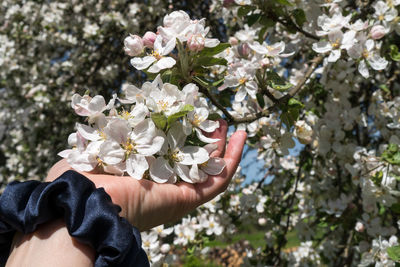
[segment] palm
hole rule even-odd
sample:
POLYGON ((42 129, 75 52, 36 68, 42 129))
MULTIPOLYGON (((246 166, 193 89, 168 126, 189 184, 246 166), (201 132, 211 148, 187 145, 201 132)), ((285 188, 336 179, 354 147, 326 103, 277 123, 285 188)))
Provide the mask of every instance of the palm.
MULTIPOLYGON (((217 150, 213 152, 212 156, 224 157, 227 166, 219 176, 211 176, 206 182, 199 184, 190 184, 183 182, 176 184, 160 184, 144 179, 138 181, 128 176, 118 177, 104 174, 82 173, 96 184, 96 187, 103 187, 111 197, 114 203, 119 205, 122 209, 121 216, 125 217, 134 225, 141 230, 146 230, 163 223, 172 222, 186 214, 201 204, 211 199, 226 189, 240 161, 241 155, 246 137, 245 132, 241 131, 236 132, 231 138, 225 154, 225 147, 227 128, 226 122, 220 121, 221 127, 211 134, 211 138, 219 138, 217 150)), ((62 160, 53 166, 49 173, 47 180, 53 180, 72 167, 64 160, 62 160)))

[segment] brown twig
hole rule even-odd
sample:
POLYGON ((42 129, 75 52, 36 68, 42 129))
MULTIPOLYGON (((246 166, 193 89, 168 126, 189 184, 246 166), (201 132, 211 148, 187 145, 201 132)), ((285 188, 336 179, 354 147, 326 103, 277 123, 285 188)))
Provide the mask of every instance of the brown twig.
POLYGON ((321 38, 304 30, 300 27, 289 17, 285 17, 285 19, 276 18, 276 21, 289 28, 289 27, 293 27, 297 31, 301 33, 305 36, 312 39, 319 41, 320 39, 321 38))
POLYGON ((235 118, 227 111, 225 107, 221 105, 215 97, 205 88, 199 84, 198 84, 200 89, 198 90, 202 93, 207 96, 210 100, 217 108, 223 112, 227 119, 227 122, 231 124, 232 121, 235 121, 235 118))
MULTIPOLYGON (((323 58, 322 56, 317 56, 317 57, 310 61, 313 63, 311 65, 307 70, 302 80, 294 87, 289 91, 289 93, 279 99, 277 99, 277 102, 266 110, 260 112, 253 116, 250 116, 242 118, 235 118, 231 115, 232 119, 228 122, 230 125, 235 124, 246 123, 250 123, 256 120, 269 115, 270 113, 274 111, 280 106, 283 104, 287 103, 290 99, 300 92, 303 87, 308 80, 314 72, 320 63, 322 62, 323 58)), ((226 113, 222 110, 224 114, 226 113)))

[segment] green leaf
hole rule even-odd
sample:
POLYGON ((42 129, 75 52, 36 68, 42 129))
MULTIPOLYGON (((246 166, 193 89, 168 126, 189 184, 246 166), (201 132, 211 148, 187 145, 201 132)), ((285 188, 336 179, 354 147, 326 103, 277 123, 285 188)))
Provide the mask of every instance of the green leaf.
POLYGON ((227 61, 227 60, 223 58, 207 57, 202 57, 197 60, 197 64, 203 66, 207 66, 222 65, 226 66, 228 62, 227 61))
POLYGON ((398 262, 400 261, 400 246, 395 246, 387 248, 387 253, 390 258, 395 261, 398 262))
POLYGON ((257 101, 260 107, 263 108, 264 108, 265 104, 264 97, 263 99, 263 94, 259 93, 256 94, 257 101))
POLYGON ((215 47, 206 47, 202 50, 200 52, 198 55, 200 56, 198 57, 208 57, 213 56, 220 53, 229 47, 231 47, 231 45, 227 43, 221 43, 215 47))
POLYGON ((277 23, 275 22, 270 18, 266 16, 263 16, 260 20, 260 24, 261 24, 266 27, 268 28, 273 26, 277 23))
POLYGON ((286 0, 275 0, 275 2, 276 2, 283 5, 292 6, 293 4, 286 0))
POLYGON ((194 110, 194 107, 192 105, 186 104, 180 111, 176 113, 169 116, 167 120, 168 126, 171 126, 175 121, 184 116, 189 112, 194 110))
POLYGON ((307 21, 305 13, 302 9, 294 9, 292 12, 292 14, 295 19, 297 25, 301 27, 302 27, 305 22, 307 21))
POLYGON ((170 69, 162 73, 161 78, 163 82, 170 82, 172 74, 172 69, 171 71, 170 69))
POLYGON ((396 61, 400 61, 400 55, 398 47, 396 45, 392 45, 390 46, 391 52, 390 50, 390 55, 392 59, 392 60, 396 61))
POLYGON ((162 130, 164 130, 167 124, 167 120, 166 116, 162 113, 152 113, 151 116, 151 118, 157 127, 158 128, 162 130))
POLYGON ((238 10, 237 15, 240 17, 242 17, 246 15, 255 8, 251 6, 241 6, 238 10))
POLYGON ((213 113, 209 114, 209 115, 207 119, 209 120, 213 120, 215 121, 221 118, 221 116, 217 113, 213 113))
POLYGON ((381 89, 386 93, 390 94, 391 93, 389 87, 388 89, 387 85, 383 84, 379 86, 380 88, 381 89))
POLYGON ((228 43, 221 43, 216 46, 212 48, 207 48, 209 47, 204 48, 199 54, 200 57, 214 56, 215 55, 222 52, 223 51, 232 46, 228 43))
POLYGON ((288 102, 288 106, 291 108, 304 108, 304 105, 298 100, 294 98, 290 98, 288 102))
POLYGON ((293 85, 286 81, 282 78, 274 71, 268 71, 267 74, 267 82, 269 86, 276 90, 283 91, 285 91, 292 87, 293 85))
POLYGON ((225 78, 223 78, 221 79, 216 81, 211 84, 211 85, 215 87, 219 86, 223 81, 224 83, 225 78))
POLYGON ((203 87, 208 88, 210 84, 208 84, 210 83, 202 78, 202 77, 195 76, 191 78, 203 87))
POLYGON ((375 175, 374 175, 370 178, 373 182, 375 185, 379 187, 381 184, 383 176, 383 172, 381 171, 377 172, 376 171, 375 175))
POLYGON ((252 15, 248 15, 247 18, 247 23, 250 27, 259 21, 261 17, 261 14, 250 14, 252 15))
POLYGON ((382 153, 382 159, 391 164, 396 165, 400 165, 400 150, 397 144, 389 144, 387 149, 382 153))
POLYGON ((287 111, 283 113, 282 113, 280 117, 282 121, 286 126, 289 131, 293 125, 294 127, 294 124, 298 118, 299 116, 299 109, 295 108, 292 108, 287 111))
POLYGON ((400 203, 395 203, 394 205, 393 203, 391 207, 390 207, 392 211, 398 214, 400 214, 400 203))
POLYGON ((264 41, 264 35, 266 32, 268 28, 269 27, 265 27, 261 28, 261 29, 258 35, 258 41, 259 43, 263 43, 264 41))

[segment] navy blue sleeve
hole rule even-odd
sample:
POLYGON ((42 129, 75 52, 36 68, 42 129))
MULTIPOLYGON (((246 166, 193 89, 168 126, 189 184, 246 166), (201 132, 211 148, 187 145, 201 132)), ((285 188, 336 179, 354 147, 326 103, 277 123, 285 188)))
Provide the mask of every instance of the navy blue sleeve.
POLYGON ((148 258, 141 246, 140 232, 125 219, 119 216, 120 207, 113 204, 110 197, 102 188, 96 189, 94 184, 84 176, 74 171, 67 171, 51 183, 42 183, 37 181, 15 182, 9 184, 0 198, 0 266, 4 266, 9 255, 12 239, 16 231, 22 232, 26 234, 35 231, 39 225, 52 220, 63 217, 70 235, 79 241, 93 247, 96 253, 95 267, 116 266, 149 266, 148 258))

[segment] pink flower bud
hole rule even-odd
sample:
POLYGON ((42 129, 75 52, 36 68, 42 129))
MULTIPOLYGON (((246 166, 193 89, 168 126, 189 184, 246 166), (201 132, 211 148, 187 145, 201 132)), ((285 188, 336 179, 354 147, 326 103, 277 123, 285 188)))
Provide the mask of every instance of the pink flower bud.
POLYGON ((124 41, 125 48, 124 46, 125 53, 129 55, 130 56, 135 56, 140 55, 143 51, 144 48, 142 38, 136 35, 131 35, 127 37, 126 37, 124 41))
POLYGON ((147 31, 143 37, 143 42, 144 46, 148 47, 149 48, 153 48, 154 43, 157 36, 154 32, 152 32, 148 31, 148 33, 147 31))
POLYGON ((267 68, 273 67, 272 66, 273 64, 271 62, 269 58, 262 58, 264 59, 260 60, 261 67, 266 69, 267 68))
POLYGON ((380 39, 385 36, 386 32, 386 30, 384 26, 380 25, 376 25, 371 28, 370 34, 372 38, 372 39, 376 40, 380 39))
POLYGON ((187 43, 189 50, 197 52, 202 50, 203 49, 205 45, 205 41, 204 37, 200 34, 198 34, 190 36, 187 42, 187 43))
POLYGON ((238 43, 238 39, 234 37, 230 37, 229 39, 229 43, 233 46, 233 45, 237 45, 238 43))
POLYGON ((267 220, 264 218, 259 218, 258 220, 258 224, 261 226, 265 226, 267 224, 267 220))
POLYGON ((239 45, 237 49, 238 49, 238 53, 241 57, 246 58, 247 58, 250 53, 251 50, 248 44, 247 43, 243 43, 239 45))
POLYGON ((359 232, 364 232, 365 228, 364 224, 360 222, 357 222, 355 228, 356 231, 359 232))
POLYGON ((163 254, 167 254, 170 250, 170 245, 168 244, 163 244, 160 249, 160 250, 163 254))

